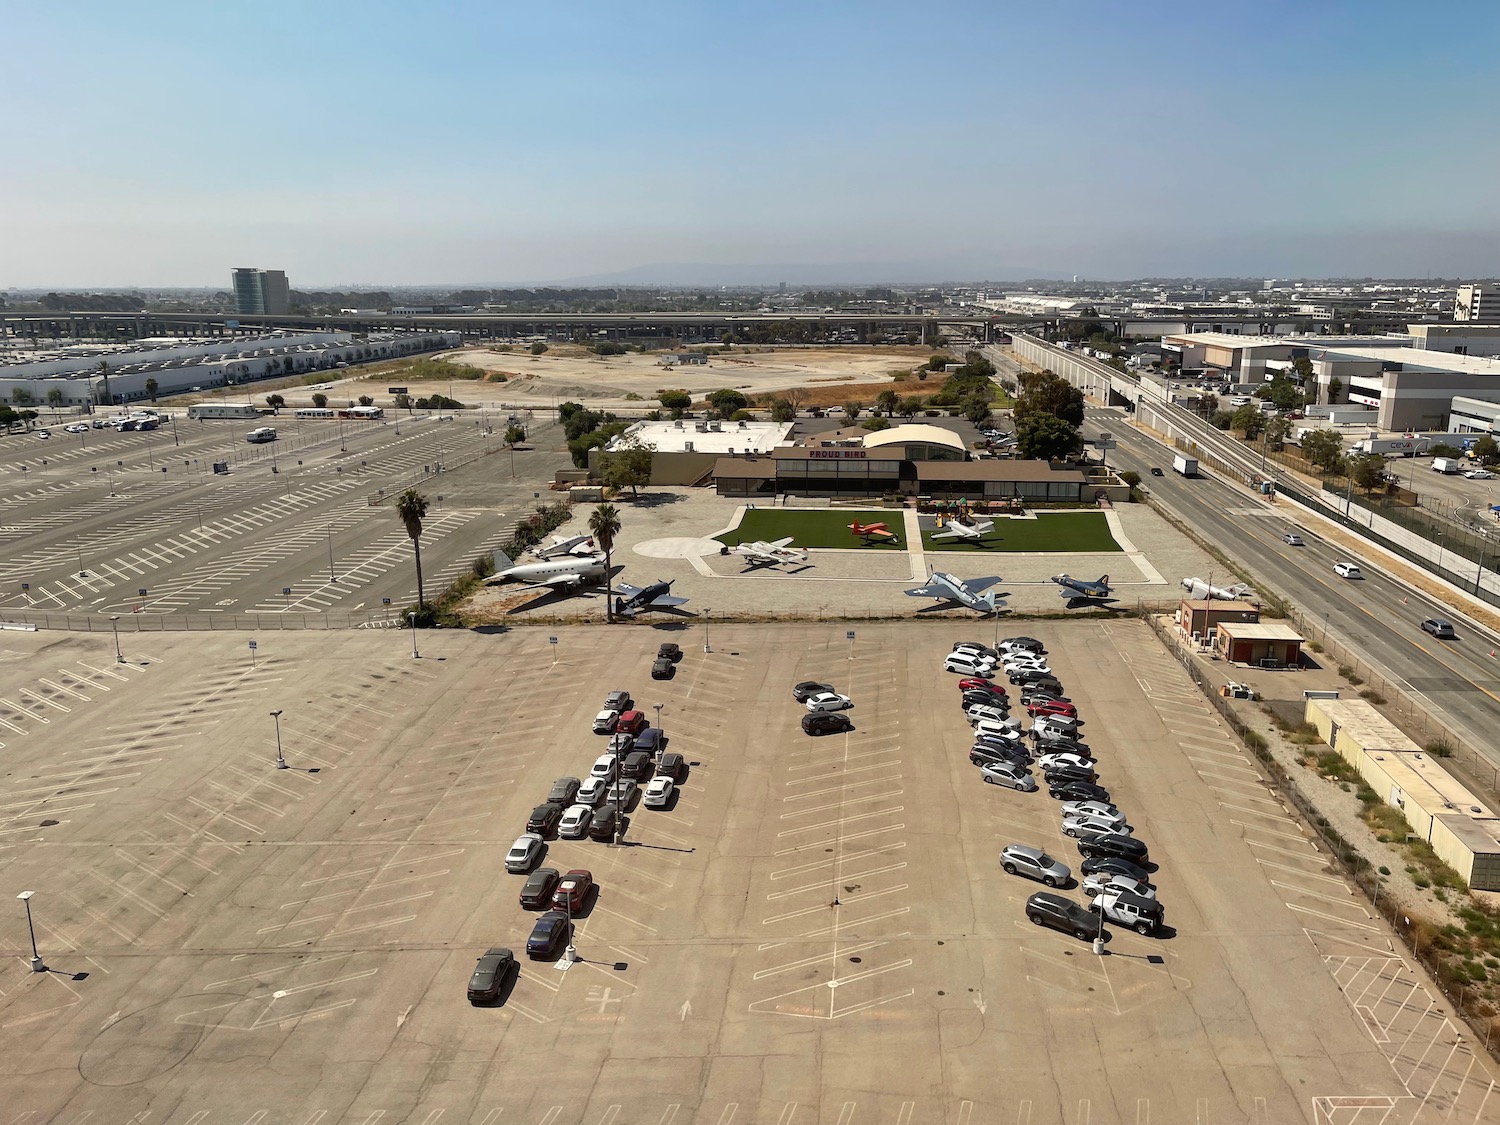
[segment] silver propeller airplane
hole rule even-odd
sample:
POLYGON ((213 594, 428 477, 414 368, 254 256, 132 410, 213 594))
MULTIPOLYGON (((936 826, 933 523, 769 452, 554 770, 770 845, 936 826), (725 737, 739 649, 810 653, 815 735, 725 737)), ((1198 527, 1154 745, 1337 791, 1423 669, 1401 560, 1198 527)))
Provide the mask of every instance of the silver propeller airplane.
POLYGON ((730 552, 746 558, 751 566, 774 566, 786 564, 806 565, 809 557, 807 550, 791 548, 793 537, 789 536, 775 541, 756 541, 740 544, 730 548, 730 552))
POLYGON ((965 581, 951 574, 934 572, 924 586, 904 591, 908 596, 934 598, 940 603, 930 609, 942 609, 960 605, 986 615, 993 614, 1006 605, 990 588, 1004 580, 998 576, 979 578, 965 581))
POLYGON ((992 520, 977 519, 972 523, 966 523, 956 518, 948 521, 943 530, 934 533, 929 537, 934 540, 943 539, 961 539, 977 541, 994 529, 994 524, 992 520))

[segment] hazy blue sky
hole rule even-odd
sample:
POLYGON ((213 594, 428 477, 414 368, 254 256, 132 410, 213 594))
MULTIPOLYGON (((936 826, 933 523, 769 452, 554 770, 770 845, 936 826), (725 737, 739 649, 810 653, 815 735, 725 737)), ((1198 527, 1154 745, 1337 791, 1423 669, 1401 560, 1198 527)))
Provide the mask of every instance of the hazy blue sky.
POLYGON ((1232 3, 1078 2, 593 2, 166 0, 47 3, 0 0, 0 108, 6 122, 0 166, 0 285, 224 285, 234 264, 286 268, 295 286, 555 280, 668 262, 820 267, 852 278, 1007 278, 1032 269, 1097 277, 1159 275, 1500 274, 1500 3, 1277 0, 1232 3))

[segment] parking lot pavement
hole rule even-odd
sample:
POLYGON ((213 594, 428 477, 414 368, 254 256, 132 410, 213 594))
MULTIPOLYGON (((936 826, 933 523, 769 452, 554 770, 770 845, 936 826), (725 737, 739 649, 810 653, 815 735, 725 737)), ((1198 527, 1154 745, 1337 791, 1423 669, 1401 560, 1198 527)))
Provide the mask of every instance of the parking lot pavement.
POLYGON ((1152 939, 1110 925, 1107 952, 1026 922, 1023 903, 1038 886, 999 871, 995 853, 1008 841, 1042 845, 1077 868, 1051 799, 980 784, 942 653, 966 631, 939 624, 862 625, 852 648, 840 626, 716 626, 709 653, 698 630, 582 627, 500 633, 425 633, 415 660, 406 637, 366 632, 269 635, 252 666, 232 634, 129 635, 118 663, 107 636, 0 633, 0 751, 6 755, 0 860, 8 886, 30 889, 40 951, 51 972, 33 974, 15 926, 0 964, 0 1042, 12 1064, 11 1113, 15 1121, 313 1122, 745 1123, 1193 1121, 1209 1123, 1484 1122, 1494 1110, 1493 1074, 1380 927, 1339 882, 1144 625, 1080 622, 1033 626, 1081 710, 1106 783, 1151 851, 1170 932, 1152 939), (502 856, 557 776, 583 776, 606 741, 588 728, 606 690, 627 688, 689 766, 669 809, 630 808, 622 844, 549 839, 543 864, 591 869, 599 888, 573 918, 577 964, 523 955, 532 922, 502 856), (854 698, 853 733, 807 738, 788 687, 801 678, 826 679, 854 698), (517 950, 521 967, 496 1006, 469 1006, 462 992, 477 955, 494 943, 517 950), (685 649, 673 680, 647 677, 661 639, 685 649))

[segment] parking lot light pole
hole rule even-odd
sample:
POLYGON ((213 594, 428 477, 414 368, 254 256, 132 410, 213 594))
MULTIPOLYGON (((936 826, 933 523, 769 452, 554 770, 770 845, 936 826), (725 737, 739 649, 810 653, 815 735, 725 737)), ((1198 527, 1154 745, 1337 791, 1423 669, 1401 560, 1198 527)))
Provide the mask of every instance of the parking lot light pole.
POLYGON ((417 631, 416 614, 409 611, 410 616, 412 641, 412 658, 416 659, 420 658, 417 642, 417 631))
POLYGON ((703 650, 704 653, 711 653, 711 648, 709 638, 709 628, 711 615, 711 611, 710 607, 705 606, 703 610, 705 627, 703 650))
MULTIPOLYGON (((656 713, 656 720, 658 731, 662 731, 660 716, 664 706, 661 702, 653 705, 656 713)), ((661 738, 661 733, 659 733, 657 738, 661 738)))
POLYGON ((567 921, 567 944, 564 951, 564 961, 570 964, 578 960, 574 939, 574 934, 571 916, 571 895, 565 901, 565 906, 567 921))
POLYGON ((118 635, 118 615, 111 615, 110 620, 113 628, 116 653, 116 660, 117 664, 124 663, 118 635))
POLYGON ((37 949, 30 904, 34 891, 27 890, 19 893, 16 897, 24 903, 32 952, 31 963, 32 972, 41 972, 46 971, 46 967, 39 955, 37 949))
POLYGON ((283 754, 279 728, 279 719, 283 712, 280 708, 269 713, 275 723, 277 751, 276 768, 282 770, 289 768, 284 758, 283 754))

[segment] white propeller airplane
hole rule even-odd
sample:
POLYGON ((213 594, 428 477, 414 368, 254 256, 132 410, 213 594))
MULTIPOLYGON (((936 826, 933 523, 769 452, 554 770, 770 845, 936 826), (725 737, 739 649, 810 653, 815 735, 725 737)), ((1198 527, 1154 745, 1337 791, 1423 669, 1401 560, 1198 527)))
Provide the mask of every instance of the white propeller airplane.
POLYGON ((1238 584, 1227 587, 1215 586, 1198 577, 1183 578, 1181 584, 1191 599, 1205 599, 1234 600, 1253 595, 1254 591, 1248 585, 1238 584))
POLYGON ((543 560, 568 556, 586 557, 597 553, 592 538, 588 535, 580 535, 569 537, 554 535, 550 543, 533 547, 530 552, 533 557, 543 560))
POLYGON ((571 556, 534 562, 516 564, 502 551, 496 550, 493 554, 496 570, 495 574, 485 579, 485 585, 496 585, 509 580, 516 580, 525 584, 520 589, 546 588, 558 591, 570 590, 584 584, 602 581, 605 576, 605 556, 601 554, 582 557, 571 556))
POLYGON ((993 530, 994 525, 992 520, 977 519, 972 523, 965 523, 959 519, 949 519, 943 530, 934 533, 929 537, 934 540, 943 539, 962 539, 976 541, 993 530))
POLYGON ((730 553, 739 555, 747 559, 750 566, 777 566, 785 564, 806 565, 810 556, 806 550, 790 548, 794 537, 786 537, 775 541, 756 541, 740 544, 729 548, 730 553))

